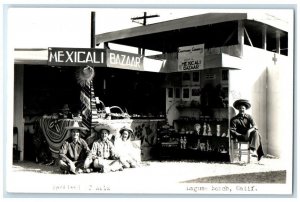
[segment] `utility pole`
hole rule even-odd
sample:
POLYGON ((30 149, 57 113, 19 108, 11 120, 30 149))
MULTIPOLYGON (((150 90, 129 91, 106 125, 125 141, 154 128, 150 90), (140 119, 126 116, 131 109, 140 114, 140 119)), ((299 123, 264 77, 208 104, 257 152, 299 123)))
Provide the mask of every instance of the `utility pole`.
MULTIPOLYGON (((139 24, 143 24, 141 25, 146 26, 147 22, 148 17, 149 18, 160 17, 159 15, 147 15, 147 12, 144 12, 144 15, 139 17, 135 17, 131 18, 132 22, 138 23, 139 24), (142 18, 143 22, 141 23, 135 20, 141 20, 142 18)), ((145 55, 145 49, 139 48, 139 54, 145 55)))
POLYGON ((95 12, 91 12, 91 46, 89 47, 94 48, 95 48, 95 12))
MULTIPOLYGON (((80 99, 82 103, 82 125, 84 126, 88 129, 86 132, 87 137, 91 136, 91 132, 93 127, 97 124, 96 117, 97 119, 97 114, 96 101, 94 93, 93 80, 94 74, 91 73, 88 80, 87 78, 86 81, 81 87, 80 99), (87 103, 85 98, 89 98, 87 103)), ((91 49, 95 48, 95 12, 91 12, 91 42, 90 47, 91 49)), ((89 66, 87 65, 84 69, 80 70, 82 71, 86 70, 90 72, 94 72, 94 67, 89 66)))
POLYGON ((144 15, 139 17, 135 17, 131 18, 132 22, 139 23, 137 24, 142 24, 144 27, 147 23, 147 18, 161 17, 158 15, 148 15, 147 17, 147 12, 144 12, 144 15), (138 22, 135 20, 140 20, 143 19, 143 23, 138 22))

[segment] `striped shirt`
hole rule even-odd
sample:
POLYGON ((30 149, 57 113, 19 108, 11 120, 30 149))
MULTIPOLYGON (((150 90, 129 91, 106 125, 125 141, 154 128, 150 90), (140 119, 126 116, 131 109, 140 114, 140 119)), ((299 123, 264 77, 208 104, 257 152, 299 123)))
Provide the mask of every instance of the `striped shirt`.
POLYGON ((92 146, 91 153, 90 152, 89 158, 95 159, 95 158, 99 157, 105 159, 110 159, 116 157, 115 149, 113 143, 109 141, 105 141, 97 140, 99 141, 95 141, 92 146))

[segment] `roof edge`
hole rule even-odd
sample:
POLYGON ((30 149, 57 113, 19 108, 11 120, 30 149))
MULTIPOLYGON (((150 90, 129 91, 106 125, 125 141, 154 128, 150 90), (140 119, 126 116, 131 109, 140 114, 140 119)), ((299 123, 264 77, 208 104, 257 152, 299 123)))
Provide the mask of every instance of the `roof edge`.
POLYGON ((204 14, 193 16, 176 19, 157 23, 144 26, 137 27, 111 32, 96 35, 96 44, 127 38, 157 33, 174 30, 178 29, 182 29, 192 27, 201 26, 218 23, 238 20, 242 20, 247 19, 248 13, 207 13, 204 14))

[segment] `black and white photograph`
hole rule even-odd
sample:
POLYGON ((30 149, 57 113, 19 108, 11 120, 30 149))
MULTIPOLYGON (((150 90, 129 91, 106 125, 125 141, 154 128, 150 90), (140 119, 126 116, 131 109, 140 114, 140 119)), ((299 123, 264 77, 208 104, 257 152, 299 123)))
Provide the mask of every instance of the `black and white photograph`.
POLYGON ((208 195, 215 196, 221 195, 288 196, 293 194, 294 172, 294 68, 295 10, 287 5, 280 8, 261 7, 246 9, 186 7, 144 6, 101 5, 44 6, 27 5, 6 7, 5 47, 7 51, 3 73, 4 93, 4 108, 6 132, 3 137, 4 159, 4 189, 7 194, 56 194, 56 198, 63 194, 151 194, 182 194, 194 196, 208 195))

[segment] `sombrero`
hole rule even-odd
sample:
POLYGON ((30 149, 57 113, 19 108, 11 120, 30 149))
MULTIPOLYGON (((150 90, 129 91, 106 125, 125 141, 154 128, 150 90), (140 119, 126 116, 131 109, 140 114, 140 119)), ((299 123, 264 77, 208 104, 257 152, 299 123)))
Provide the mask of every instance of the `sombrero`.
POLYGON ((63 108, 60 109, 63 111, 67 111, 68 110, 69 112, 70 109, 68 105, 69 104, 64 104, 63 108))
POLYGON ((96 132, 100 132, 101 130, 105 130, 109 131, 110 134, 113 130, 113 129, 110 125, 106 124, 99 124, 95 126, 94 129, 96 132))
POLYGON ((233 105, 235 109, 238 109, 240 105, 242 105, 246 107, 246 109, 248 109, 252 106, 251 105, 248 100, 242 99, 238 99, 240 100, 236 100, 233 104, 233 105))
POLYGON ((73 124, 73 126, 69 126, 65 127, 66 130, 70 130, 74 129, 81 130, 89 130, 87 128, 83 127, 82 128, 76 120, 73 124))

